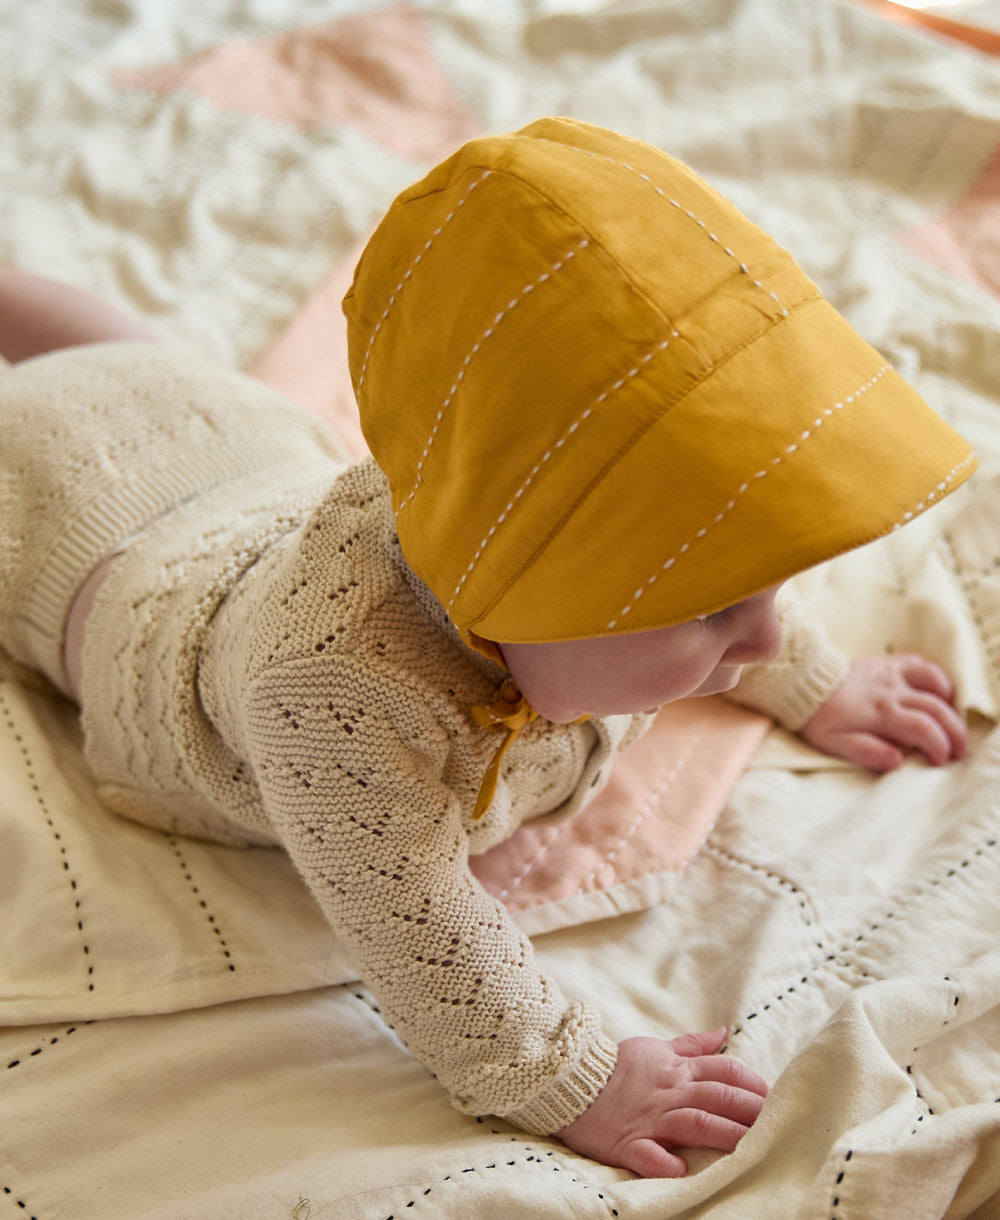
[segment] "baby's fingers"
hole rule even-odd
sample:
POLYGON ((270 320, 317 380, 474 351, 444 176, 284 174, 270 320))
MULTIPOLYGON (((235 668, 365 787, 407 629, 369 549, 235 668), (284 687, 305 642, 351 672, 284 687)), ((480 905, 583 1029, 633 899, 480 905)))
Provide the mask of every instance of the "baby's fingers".
POLYGON ((829 752, 857 765, 879 773, 894 770, 902 764, 904 755, 902 750, 883 737, 873 733, 862 731, 851 731, 836 734, 826 746, 829 752))
POLYGON ((902 706, 893 710, 886 719, 883 729, 885 737, 901 746, 920 751, 932 765, 940 765, 964 753, 965 737, 964 726, 951 706, 932 695, 913 692, 902 706))
POLYGON ((901 674, 909 684, 916 689, 932 693, 950 704, 955 698, 954 686, 949 676, 941 667, 921 656, 914 654, 906 654, 896 658, 901 674))
POLYGON ((670 1111, 664 1116, 655 1133, 658 1140, 665 1145, 692 1148, 705 1148, 730 1153, 746 1133, 748 1127, 733 1120, 695 1107, 670 1111))
POLYGON ((620 1158, 616 1163, 643 1177, 659 1177, 670 1178, 684 1176, 687 1170, 685 1161, 665 1147, 706 1148, 723 1152, 731 1152, 746 1133, 747 1127, 730 1119, 696 1108, 671 1111, 665 1115, 656 1132, 657 1140, 645 1138, 632 1141, 620 1151, 620 1158))
POLYGON ((967 741, 967 729, 963 718, 951 704, 932 694, 914 690, 906 701, 907 707, 913 712, 919 713, 930 721, 934 727, 927 739, 931 749, 926 749, 918 742, 913 743, 935 764, 963 757, 967 741), (936 752, 931 751, 937 746, 936 752))
POLYGON ((713 1055, 699 1058, 692 1066, 692 1076, 695 1081, 703 1082, 710 1081, 731 1086, 757 1094, 761 1098, 765 1098, 769 1092, 769 1086, 765 1079, 742 1061, 729 1055, 713 1055))
POLYGON ((759 1115, 764 1103, 764 1096, 756 1092, 712 1081, 694 1082, 684 1089, 682 1101, 685 1109, 690 1108, 727 1119, 746 1127, 751 1126, 759 1115))
POLYGON ((676 1054, 686 1057, 697 1057, 707 1055, 712 1055, 720 1049, 724 1043, 728 1032, 727 1028, 723 1026, 713 1031, 689 1033, 677 1036, 669 1041, 669 1045, 676 1054))

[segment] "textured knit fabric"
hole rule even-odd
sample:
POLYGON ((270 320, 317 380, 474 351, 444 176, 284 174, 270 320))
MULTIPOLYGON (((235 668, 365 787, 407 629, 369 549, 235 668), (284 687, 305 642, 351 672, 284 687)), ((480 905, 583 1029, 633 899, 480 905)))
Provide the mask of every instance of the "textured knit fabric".
POLYGON ((62 644, 66 607, 96 563, 177 503, 203 489, 239 479, 268 491, 258 478, 264 454, 271 488, 292 485, 311 468, 345 463, 334 436, 270 389, 166 347, 117 343, 70 349, 2 370, 3 463, 0 472, 0 542, 4 559, 0 607, 4 622, 3 661, 39 671, 63 693, 68 693, 62 663, 62 644), (253 430, 248 430, 247 403, 253 407, 253 430))
MULTIPOLYGON (((64 506, 68 519, 51 510, 40 524, 24 511, 23 452, 36 452, 27 426, 10 432, 4 452, 4 542, 22 556, 0 602, 0 643, 22 665, 56 656, 68 599, 38 629, 25 615, 26 587, 46 572, 37 560, 82 509, 82 497, 142 486, 163 428, 176 438, 169 471, 188 491, 151 520, 132 509, 116 539, 103 533, 92 557, 125 547, 97 596, 84 647, 82 697, 87 756, 105 800, 121 813, 162 829, 238 844, 280 843, 288 850, 337 934, 348 945, 387 1018, 467 1113, 499 1113, 531 1131, 555 1131, 587 1108, 613 1071, 617 1051, 590 1007, 568 999, 535 963, 530 944, 468 872, 467 857, 507 837, 526 817, 573 815, 603 784, 611 757, 643 731, 645 717, 617 717, 564 727, 539 720, 527 726, 506 756, 495 799, 482 822, 470 817, 481 775, 495 749, 495 735, 474 725, 467 708, 491 701, 504 674, 494 663, 465 646, 439 604, 405 564, 395 529, 386 479, 370 459, 347 468, 305 415, 250 382, 141 345, 111 345, 22 365, 2 381, 3 405, 33 403, 32 429, 47 436, 56 425, 47 403, 80 405, 73 422, 30 469, 35 495, 64 506), (261 441, 256 473, 211 472, 211 439, 221 427, 261 441), (82 477, 127 425, 134 429, 133 458, 108 469, 107 488, 82 477), (278 414, 285 459, 267 468, 278 439, 262 417, 278 414)), ((839 662, 821 646, 813 656, 817 704, 839 662)))
POLYGON ((280 842, 287 849, 393 1025, 464 1110, 501 1113, 534 1130, 555 1130, 584 1109, 608 1078, 615 1052, 590 1009, 567 1002, 554 982, 535 969, 530 944, 467 870, 467 855, 507 836, 524 818, 553 810, 568 815, 602 784, 610 754, 637 734, 643 718, 620 718, 567 728, 536 722, 516 744, 488 815, 476 825, 467 817, 496 740, 471 722, 467 708, 492 698, 503 673, 459 642, 437 605, 401 561, 382 473, 368 460, 348 470, 319 496, 311 514, 264 549, 253 535, 227 532, 193 584, 190 564, 208 520, 222 518, 215 493, 155 524, 116 563, 94 606, 84 653, 83 702, 88 754, 106 800, 122 812, 168 829, 235 842, 280 842), (139 670, 170 675, 170 682, 136 684, 130 677, 139 670), (121 605, 140 606, 123 624, 121 605), (107 699, 108 674, 117 699, 107 699), (233 555, 253 554, 250 566, 233 555))

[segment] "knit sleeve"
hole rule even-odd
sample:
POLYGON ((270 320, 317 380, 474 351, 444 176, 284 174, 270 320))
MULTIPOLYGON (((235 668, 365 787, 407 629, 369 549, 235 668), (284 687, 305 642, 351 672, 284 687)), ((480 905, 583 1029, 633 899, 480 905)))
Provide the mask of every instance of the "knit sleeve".
POLYGON ((412 1051, 440 1080, 459 1109, 470 1114, 498 1114, 537 1134, 554 1132, 583 1112, 607 1082, 616 1062, 616 1045, 602 1033, 596 1014, 584 1004, 566 1001, 556 982, 537 967, 530 942, 469 872, 467 838, 459 802, 442 781, 451 739, 414 692, 373 679, 362 662, 341 656, 292 660, 264 671, 252 684, 247 704, 251 761, 272 823, 338 936, 350 947, 384 1014, 412 1051))
POLYGON ((786 584, 779 593, 778 611, 783 633, 782 651, 773 662, 746 667, 738 684, 729 696, 731 700, 770 716, 782 727, 793 732, 798 731, 842 683, 848 672, 849 659, 830 639, 825 629, 814 614, 810 613, 792 587, 786 584))

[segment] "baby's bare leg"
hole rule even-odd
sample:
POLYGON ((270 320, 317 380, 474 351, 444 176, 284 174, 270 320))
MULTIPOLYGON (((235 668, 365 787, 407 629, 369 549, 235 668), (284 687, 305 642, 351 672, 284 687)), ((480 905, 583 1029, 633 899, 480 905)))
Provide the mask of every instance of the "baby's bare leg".
POLYGON ((74 598, 67 616, 63 650, 63 663, 70 692, 77 703, 81 704, 82 670, 82 651, 87 620, 98 590, 108 575, 112 565, 121 552, 117 552, 103 559, 92 571, 74 598))
POLYGON ((143 324, 88 292, 10 268, 0 267, 0 354, 9 362, 16 363, 56 349, 90 343, 117 340, 156 341, 156 336, 143 324))

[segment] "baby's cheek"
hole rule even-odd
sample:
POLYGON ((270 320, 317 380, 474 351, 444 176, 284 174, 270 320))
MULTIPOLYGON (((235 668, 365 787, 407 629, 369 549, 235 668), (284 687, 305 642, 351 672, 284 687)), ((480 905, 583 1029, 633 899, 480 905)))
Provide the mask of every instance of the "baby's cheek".
POLYGON ((697 657, 692 657, 674 665, 666 675, 660 691, 660 703, 671 702, 700 693, 703 686, 713 682, 716 671, 716 666, 697 657))

